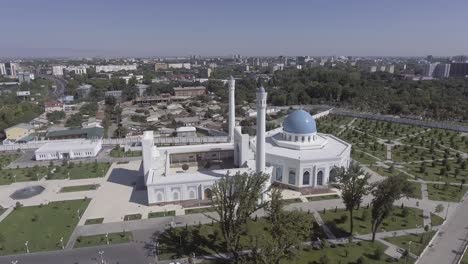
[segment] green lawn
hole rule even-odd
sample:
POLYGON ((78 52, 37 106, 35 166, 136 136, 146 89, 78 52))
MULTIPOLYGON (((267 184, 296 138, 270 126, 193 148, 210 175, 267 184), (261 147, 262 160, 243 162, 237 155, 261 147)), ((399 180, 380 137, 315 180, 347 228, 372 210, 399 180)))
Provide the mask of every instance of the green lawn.
POLYGON ((338 199, 341 197, 338 195, 334 194, 332 195, 327 195, 315 196, 307 197, 307 200, 310 201, 318 201, 327 200, 338 199))
POLYGON ((431 231, 421 234, 413 234, 402 236, 385 238, 384 241, 385 240, 405 250, 408 250, 408 246, 410 252, 418 256, 420 255, 435 233, 435 231, 431 231), (409 241, 412 241, 410 246, 409 241))
POLYGON ((13 161, 19 158, 22 155, 16 154, 6 154, 4 155, 0 155, 0 169, 5 167, 7 166, 13 161))
POLYGON ((428 195, 430 200, 440 201, 459 202, 464 194, 468 189, 466 186, 462 189, 458 186, 442 184, 427 184, 428 188, 428 195))
POLYGON ((31 168, 26 168, 4 169, 0 171, 0 185, 10 184, 15 182, 15 176, 17 182, 31 181, 35 181, 39 178, 47 177, 47 179, 65 179, 67 178, 74 179, 95 178, 104 176, 110 167, 110 163, 79 163, 77 164, 71 164, 63 166, 35 166, 31 168))
MULTIPOLYGON (((345 263, 357 263, 358 258, 362 257, 365 263, 382 264, 391 262, 394 263, 406 263, 403 259, 396 261, 392 261, 392 258, 384 254, 381 255, 380 260, 375 253, 378 247, 383 252, 386 248, 384 245, 378 242, 373 243, 366 241, 360 241, 362 242, 339 245, 333 247, 329 247, 321 249, 304 249, 300 251, 296 258, 290 261, 283 261, 282 264, 290 263, 293 264, 319 264, 324 263, 324 255, 328 259, 328 263, 332 264, 345 263)), ((414 260, 409 259, 407 263, 414 263, 414 260)))
POLYGON ((87 219, 84 224, 85 225, 99 224, 103 223, 104 218, 95 218, 93 219, 87 219))
POLYGON ((371 156, 361 151, 359 151, 352 149, 352 151, 351 155, 352 159, 364 165, 371 165, 377 162, 378 160, 371 156))
POLYGON ((451 182, 460 183, 463 178, 468 182, 468 169, 461 169, 461 165, 456 163, 456 160, 447 160, 447 166, 451 169, 445 174, 441 174, 441 170, 448 168, 445 166, 443 166, 442 161, 434 161, 434 165, 432 162, 426 162, 425 171, 422 171, 422 163, 413 163, 404 165, 405 171, 427 181, 434 181, 451 182), (456 171, 458 171, 458 175, 456 175, 456 171))
POLYGON ((17 254, 25 253, 25 242, 29 240, 29 248, 30 252, 48 251, 52 250, 61 249, 60 239, 62 236, 65 245, 79 220, 77 214, 78 209, 81 215, 86 209, 89 203, 89 199, 76 200, 55 202, 40 206, 24 207, 16 209, 0 223, 0 232, 5 240, 1 243, 0 252, 1 255, 17 254))
MULTIPOLYGON (((381 226, 379 231, 383 230, 388 231, 416 228, 417 226, 422 227, 423 225, 423 219, 422 210, 414 208, 407 207, 407 215, 404 217, 403 210, 399 207, 394 207, 392 215, 385 219, 381 226)), ((325 212, 325 215, 322 210, 320 213, 323 220, 330 228, 333 233, 338 237, 345 237, 349 236, 349 213, 343 209, 340 209, 336 211, 332 209, 325 212)), ((361 208, 359 210, 355 210, 353 214, 354 224, 354 234, 367 234, 371 233, 371 209, 361 208)))
POLYGON ((91 184, 89 185, 84 185, 70 186, 62 187, 60 191, 61 192, 76 192, 83 191, 96 190, 101 185, 97 184, 91 184))
POLYGON ((124 217, 124 221, 127 221, 138 220, 142 218, 142 215, 140 214, 128 214, 130 215, 125 215, 124 217))
MULTIPOLYGON (((84 236, 82 236, 78 237, 74 246, 74 248, 89 247, 101 245, 107 245, 107 241, 105 233, 100 235, 84 236)), ((109 233, 108 236, 109 244, 114 244, 127 243, 131 241, 132 239, 132 233, 130 232, 121 232, 117 233, 109 233)))
POLYGON ((466 253, 464 254, 460 264, 468 264, 468 250, 464 252, 466 253))
POLYGON ((215 211, 215 208, 211 207, 205 207, 203 208, 186 209, 185 210, 185 214, 189 214, 206 213, 215 211))
POLYGON ((435 214, 431 213, 430 216, 431 214, 431 225, 434 226, 438 226, 443 224, 444 220, 443 218, 435 214))
POLYGON ((169 216, 175 216, 175 211, 173 210, 169 211, 157 212, 151 212, 148 214, 148 218, 153 218, 169 216))
MULTIPOLYGON (((160 249, 159 256, 161 260, 165 260, 182 257, 192 253, 194 253, 199 256, 202 255, 210 255, 218 253, 226 252, 226 247, 219 225, 215 223, 213 224, 199 225, 167 229, 164 233, 160 235, 158 241, 160 245, 160 249)), ((252 247, 251 237, 260 236, 269 236, 269 232, 267 228, 267 222, 259 217, 257 221, 249 220, 247 224, 247 234, 241 237, 241 243, 243 247, 247 249, 252 247)), ((320 234, 317 229, 320 229, 317 224, 314 224, 314 234, 320 234)), ((304 238, 304 241, 310 238, 309 236, 304 238)), ((309 216, 313 219, 312 215, 309 216)))

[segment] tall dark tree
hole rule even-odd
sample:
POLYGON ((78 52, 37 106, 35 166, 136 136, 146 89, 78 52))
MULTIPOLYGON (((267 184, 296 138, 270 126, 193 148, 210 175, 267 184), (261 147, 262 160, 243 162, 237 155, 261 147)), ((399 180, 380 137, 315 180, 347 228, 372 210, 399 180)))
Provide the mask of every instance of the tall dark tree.
POLYGON ((351 162, 351 163, 348 169, 343 168, 335 168, 337 172, 336 178, 338 187, 341 191, 341 195, 347 211, 349 212, 350 224, 350 235, 354 234, 353 233, 353 211, 359 208, 361 203, 364 196, 369 193, 369 182, 370 174, 366 173, 360 166, 357 162, 351 162))
POLYGON ((281 196, 281 191, 278 189, 273 189, 271 196, 271 200, 264 210, 267 212, 267 235, 254 238, 254 245, 252 251, 252 262, 260 264, 279 264, 291 260, 298 255, 302 244, 309 236, 311 231, 312 221, 311 216, 303 212, 295 211, 286 211, 283 209, 284 203, 281 196))
POLYGON ((218 180, 213 187, 211 198, 217 217, 209 217, 214 221, 219 223, 222 234, 226 243, 227 250, 232 256, 233 263, 240 263, 244 257, 241 254, 242 247, 241 244, 241 238, 242 234, 247 232, 247 221, 255 211, 266 206, 267 202, 263 199, 267 193, 266 186, 269 176, 264 174, 257 174, 237 173, 234 175, 227 175, 218 180))
POLYGON ((375 235, 383 221, 391 214, 393 210, 393 206, 394 202, 401 198, 405 196, 407 197, 414 192, 413 185, 409 184, 408 180, 402 174, 397 176, 387 177, 387 178, 377 183, 372 191, 372 194, 374 197, 372 201, 372 208, 371 212, 372 218, 372 241, 375 241, 375 235))

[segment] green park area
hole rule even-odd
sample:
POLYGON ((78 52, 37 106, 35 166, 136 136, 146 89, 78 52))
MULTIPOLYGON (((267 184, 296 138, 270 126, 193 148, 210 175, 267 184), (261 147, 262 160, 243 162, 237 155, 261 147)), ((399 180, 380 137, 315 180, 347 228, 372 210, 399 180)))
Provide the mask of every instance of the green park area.
POLYGON ((70 186, 62 187, 60 191, 61 192, 74 192, 85 191, 94 190, 98 189, 100 185, 98 184, 91 184, 87 185, 82 185, 70 186))
POLYGON ((307 197, 307 200, 310 201, 319 201, 326 200, 339 199, 340 197, 340 196, 336 194, 331 194, 333 195, 325 195, 313 196, 307 197))
POLYGON ((465 250, 465 252, 461 260, 460 264, 468 264, 468 250, 465 250))
POLYGON ((109 233, 107 236, 104 234, 88 236, 81 236, 76 239, 76 242, 74 246, 75 248, 88 247, 103 245, 107 245, 107 244, 111 245, 114 244, 127 243, 131 241, 132 239, 132 233, 130 232, 119 232, 117 233, 109 233))
POLYGON ((192 214, 203 213, 214 212, 215 210, 215 208, 214 208, 210 206, 210 207, 197 208, 191 209, 185 209, 185 214, 192 214))
POLYGON ((175 216, 175 211, 173 210, 169 210, 171 211, 154 212, 150 212, 148 215, 148 218, 154 218, 170 216, 175 216))
MULTIPOLYGON (((198 256, 203 255, 214 255, 225 252, 225 244, 222 237, 221 231, 216 224, 206 224, 208 225, 191 226, 184 228, 177 228, 169 229, 159 237, 159 259, 166 260, 180 258, 194 253, 198 256)), ((313 263, 386 263, 392 259, 383 253, 386 247, 382 244, 378 242, 361 241, 356 243, 350 243, 334 245, 325 244, 323 248, 314 248, 310 245, 306 245, 297 252, 292 260, 286 260, 280 263, 308 264, 313 263)), ((247 234, 241 238, 241 244, 246 248, 252 248, 252 237, 261 236, 269 236, 266 226, 266 221, 259 219, 256 221, 249 221, 247 234)), ((304 241, 310 240, 317 241, 317 237, 313 235, 309 238, 304 237, 304 241)), ((202 263, 226 263, 221 261, 208 261, 202 263)), ((393 263, 405 263, 400 260, 393 263)), ((315 223, 314 227, 319 227, 315 223)), ((314 233, 318 231, 314 228, 314 233)), ((407 263, 413 263, 412 261, 407 263)))
POLYGON ((129 221, 138 220, 142 219, 142 215, 140 214, 128 214, 130 215, 125 215, 124 217, 124 221, 129 221))
POLYGON ((89 163, 75 163, 69 162, 68 164, 64 164, 61 166, 36 166, 29 168, 24 168, 4 169, 0 171, 0 185, 10 184, 14 182, 35 181, 44 177, 48 179, 64 179, 68 178, 72 179, 79 179, 103 177, 110 167, 110 163, 99 163, 95 162, 89 163))
POLYGON ((439 184, 427 184, 428 188, 428 196, 430 200, 440 201, 455 202, 460 202, 461 199, 465 193, 468 189, 465 185, 461 189, 459 185, 439 184))
POLYGON ((385 238, 384 240, 385 240, 405 250, 409 250, 409 252, 415 255, 419 256, 427 245, 436 232, 434 231, 430 231, 425 233, 417 234, 411 234, 402 236, 385 238))
MULTIPOLYGON (((378 232, 399 230, 417 228, 423 226, 423 219, 422 210, 414 208, 404 207, 405 208, 398 207, 394 207, 391 215, 383 221, 378 232)), ((349 217, 349 213, 343 209, 338 209, 336 210, 329 210, 320 212, 322 218, 333 233, 338 237, 348 237, 350 224, 349 217)), ((371 233, 371 209, 361 208, 353 212, 354 226, 354 234, 367 234, 371 233)))
POLYGON ((45 205, 26 207, 18 207, 11 212, 0 224, 0 254, 3 255, 26 253, 26 247, 25 243, 28 242, 28 247, 30 252, 47 251, 61 249, 61 237, 65 245, 79 220, 78 213, 81 214, 85 211, 89 203, 90 199, 82 199, 76 200, 53 202, 45 205))
POLYGON ((13 161, 19 158, 21 156, 18 154, 3 154, 1 155, 0 156, 0 169, 5 168, 7 166, 13 161))
POLYGON ((431 218, 431 225, 434 226, 438 226, 443 224, 444 220, 443 218, 435 214, 432 213, 430 214, 431 218))

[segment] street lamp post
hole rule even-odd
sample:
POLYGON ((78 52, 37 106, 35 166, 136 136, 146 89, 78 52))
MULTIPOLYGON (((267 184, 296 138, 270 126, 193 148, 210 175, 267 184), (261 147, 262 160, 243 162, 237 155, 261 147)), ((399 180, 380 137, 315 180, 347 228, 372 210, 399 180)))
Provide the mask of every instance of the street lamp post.
POLYGON ((107 232, 105 236, 106 238, 107 245, 109 245, 109 241, 108 234, 107 232))
POLYGON ((16 184, 16 175, 17 174, 13 175, 13 177, 16 184))
POLYGON ((64 249, 63 238, 62 236, 60 239, 60 241, 62 249, 63 250, 64 249))
POLYGON ((98 254, 100 254, 101 262, 101 264, 104 264, 104 260, 103 257, 104 251, 98 251, 98 254))
POLYGON ((27 241, 25 242, 26 252, 29 253, 30 253, 28 245, 29 243, 29 241, 27 241))
POLYGON ((18 260, 15 260, 11 261, 11 264, 17 264, 18 262, 18 260))
POLYGON ((77 209, 77 215, 79 220, 81 220, 80 211, 80 209, 77 209))
POLYGON ((449 206, 450 206, 449 202, 447 202, 447 207, 446 211, 445 220, 447 219, 448 215, 449 206))

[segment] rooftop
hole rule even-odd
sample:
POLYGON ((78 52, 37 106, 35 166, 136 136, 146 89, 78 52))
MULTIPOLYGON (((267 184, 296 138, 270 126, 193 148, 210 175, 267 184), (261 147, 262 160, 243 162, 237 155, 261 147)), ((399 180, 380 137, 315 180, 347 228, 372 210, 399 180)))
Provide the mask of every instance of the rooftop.
POLYGON ((50 142, 43 145, 38 149, 37 148, 36 152, 40 152, 67 151, 73 150, 74 151, 94 149, 100 142, 99 140, 69 140, 65 142, 50 142))

